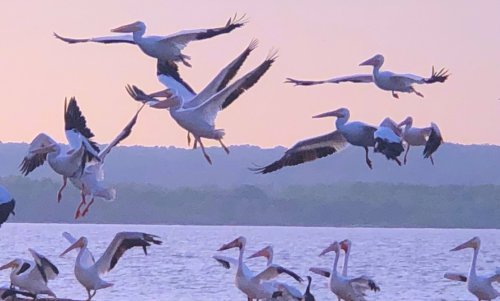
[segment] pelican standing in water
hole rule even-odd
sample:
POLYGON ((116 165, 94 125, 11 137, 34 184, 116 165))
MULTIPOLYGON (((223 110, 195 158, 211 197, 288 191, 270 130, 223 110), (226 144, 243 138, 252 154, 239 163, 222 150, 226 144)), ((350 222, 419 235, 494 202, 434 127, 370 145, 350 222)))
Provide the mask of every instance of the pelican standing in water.
POLYGON ((222 34, 228 33, 237 28, 241 27, 246 23, 245 16, 239 18, 235 15, 234 17, 229 19, 225 26, 217 28, 190 30, 186 30, 165 36, 144 36, 146 29, 146 25, 141 21, 136 22, 110 30, 116 33, 130 33, 125 35, 78 39, 72 38, 67 38, 54 33, 55 37, 65 42, 72 44, 77 43, 94 42, 108 44, 122 43, 129 44, 135 44, 147 55, 162 61, 181 61, 185 66, 192 67, 187 61, 191 58, 181 52, 186 47, 189 42, 193 41, 207 39, 222 34))
POLYGON ((0 228, 3 223, 5 223, 8 218, 11 214, 15 216, 14 208, 15 210, 15 201, 11 194, 7 191, 7 189, 0 185, 0 228))
POLYGON ((185 109, 185 101, 182 97, 175 95, 167 95, 167 100, 160 100, 146 94, 141 90, 134 86, 126 88, 132 98, 143 103, 146 103, 154 108, 161 109, 169 109, 171 115, 178 124, 189 132, 193 134, 195 145, 199 144, 205 158, 209 164, 212 164, 211 159, 206 152, 203 144, 201 138, 213 139, 218 141, 228 154, 229 150, 222 141, 225 134, 224 129, 215 129, 215 120, 219 112, 245 91, 252 87, 269 69, 276 59, 276 53, 271 53, 260 65, 230 85, 212 95, 198 94, 199 99, 190 100, 198 104, 185 109))
MULTIPOLYGON (((153 244, 158 245, 162 243, 156 235, 138 232, 118 232, 102 256, 96 262, 87 248, 88 242, 87 237, 81 237, 64 251, 60 256, 62 256, 74 249, 80 248, 76 259, 74 272, 77 279, 86 289, 88 296, 88 301, 92 299, 96 294, 97 290, 107 288, 114 285, 100 278, 100 276, 112 270, 116 265, 118 261, 128 249, 135 247, 142 247, 146 256, 147 254, 147 248, 153 244)), ((66 239, 72 236, 65 234, 66 239)))
POLYGON ((425 146, 423 152, 424 158, 430 158, 432 165, 434 165, 434 161, 432 155, 439 147, 443 142, 443 138, 441 134, 440 130, 436 124, 432 122, 430 127, 423 128, 419 128, 413 127, 413 118, 410 116, 398 124, 398 128, 404 126, 402 136, 404 141, 406 142, 407 146, 404 158, 404 165, 407 161, 407 156, 411 146, 425 146))
POLYGON ((454 280, 463 281, 467 282, 467 290, 478 298, 478 301, 485 300, 489 301, 495 299, 500 296, 500 292, 499 292, 493 288, 492 283, 496 282, 500 283, 500 268, 497 268, 495 274, 488 276, 480 276, 476 274, 476 264, 481 242, 480 237, 475 237, 470 240, 450 250, 451 251, 456 251, 471 247, 474 251, 468 276, 454 273, 449 273, 445 274, 446 278, 454 280))
POLYGON ((373 57, 360 64, 360 66, 373 66, 373 74, 361 74, 348 76, 338 77, 326 80, 316 81, 312 81, 296 80, 288 77, 286 83, 291 83, 297 85, 305 86, 329 83, 354 82, 355 83, 369 83, 373 82, 379 88, 383 90, 391 91, 394 98, 399 98, 398 94, 394 92, 414 93, 421 97, 424 95, 414 89, 413 84, 430 84, 438 82, 443 83, 449 76, 448 71, 443 69, 436 73, 433 66, 431 77, 427 78, 411 74, 398 74, 388 71, 379 71, 384 62, 384 57, 380 54, 378 54, 373 57))
POLYGON ((29 250, 35 262, 18 258, 1 267, 0 270, 11 268, 10 281, 11 279, 11 288, 16 287, 31 294, 36 299, 38 295, 48 295, 55 298, 56 296, 54 292, 48 288, 48 281, 56 278, 59 272, 56 266, 45 257, 39 254, 32 249, 29 250))
POLYGON ((348 122, 350 115, 348 108, 341 108, 334 111, 314 116, 312 118, 320 118, 333 116, 337 117, 336 124, 336 130, 328 134, 301 141, 286 151, 282 158, 264 167, 254 168, 250 170, 260 173, 265 174, 273 172, 287 166, 293 166, 325 157, 338 152, 346 148, 349 144, 363 147, 366 153, 365 160, 369 168, 372 169, 372 163, 368 156, 368 147, 375 147, 375 141, 374 134, 377 128, 358 121, 348 122))

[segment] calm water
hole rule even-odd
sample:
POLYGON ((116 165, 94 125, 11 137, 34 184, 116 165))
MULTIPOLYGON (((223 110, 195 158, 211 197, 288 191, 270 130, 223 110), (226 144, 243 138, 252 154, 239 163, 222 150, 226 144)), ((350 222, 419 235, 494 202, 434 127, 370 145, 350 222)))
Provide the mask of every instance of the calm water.
MULTIPOLYGON (((30 258, 27 248, 31 247, 50 258, 61 270, 59 278, 49 284, 59 297, 67 297, 80 300, 86 298, 86 292, 74 278, 73 269, 76 252, 72 252, 63 258, 57 256, 69 245, 60 234, 67 231, 78 237, 85 234, 89 239, 89 247, 96 257, 101 255, 117 231, 141 231, 160 235, 164 241, 164 245, 151 247, 149 256, 144 256, 141 249, 130 250, 110 273, 103 278, 115 284, 112 288, 100 290, 94 300, 110 301, 115 300, 202 300, 247 300, 234 286, 234 273, 224 269, 211 258, 217 248, 240 235, 247 236, 247 255, 272 242, 275 250, 274 261, 305 276, 310 266, 331 267, 334 255, 317 256, 331 241, 349 238, 353 241, 350 263, 350 276, 364 274, 374 277, 381 288, 381 292, 368 295, 368 300, 471 300, 475 299, 467 292, 464 283, 457 283, 441 278, 445 271, 467 272, 472 254, 471 249, 453 253, 448 250, 476 235, 482 238, 482 248, 479 259, 480 273, 491 273, 500 263, 500 230, 397 229, 349 228, 252 227, 106 225, 26 224, 6 224, 0 230, 0 265, 16 257, 30 258)), ((327 279, 313 275, 313 292, 318 300, 337 300, 327 288, 327 279)), ((255 271, 262 269, 266 261, 262 258, 252 260, 250 266, 255 271)), ((0 270, 0 282, 8 283, 9 272, 0 270)), ((237 257, 237 249, 222 252, 229 256, 237 257)), ((287 281, 287 277, 279 277, 287 281)), ((300 284, 302 290, 306 287, 300 284)))

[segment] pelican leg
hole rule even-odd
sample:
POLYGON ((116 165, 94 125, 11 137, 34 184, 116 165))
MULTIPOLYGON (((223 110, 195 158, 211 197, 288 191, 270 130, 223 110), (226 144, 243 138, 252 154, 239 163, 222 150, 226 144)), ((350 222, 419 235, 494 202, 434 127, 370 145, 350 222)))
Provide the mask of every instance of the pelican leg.
POLYGON ((94 292, 89 296, 92 298, 96 295, 97 291, 98 290, 94 290, 94 292))
POLYGON ((190 133, 188 130, 187 137, 187 143, 189 147, 191 143, 191 138, 190 133))
POLYGON ((92 297, 91 292, 90 294, 90 289, 86 289, 87 291, 88 297, 87 301, 90 301, 92 297))
POLYGON ((75 219, 78 219, 81 215, 81 210, 82 206, 86 204, 85 194, 84 190, 84 186, 82 183, 81 196, 81 200, 79 205, 75 213, 75 219))
POLYGON ((429 157, 431 161, 432 165, 434 165, 434 161, 432 155, 429 156, 429 157))
MULTIPOLYGON (((204 156, 210 165, 212 165, 212 162, 210 158, 206 152, 203 144, 202 143, 201 138, 197 138, 197 140, 199 143, 201 148, 204 155, 204 156)), ((195 142, 196 144, 196 141, 195 142)))
POLYGON ((221 145, 227 154, 231 153, 230 152, 228 148, 226 147, 222 141, 222 139, 220 139, 218 140, 221 145))
POLYGON ((401 166, 402 165, 400 160, 397 158, 394 159, 399 166, 401 166))
POLYGON ((412 87, 411 88, 412 93, 413 92, 419 96, 423 98, 424 96, 424 95, 417 91, 412 87))
POLYGON ((90 207, 94 202, 94 198, 93 196, 91 200, 88 204, 82 213, 82 215, 80 216, 84 217, 88 212, 90 207))
POLYGON ((368 156, 368 147, 365 146, 364 149, 365 149, 366 157, 365 155, 366 162, 369 168, 372 169, 372 163, 368 156))
POLYGON ((67 183, 67 177, 65 176, 63 176, 63 184, 59 190, 57 195, 57 199, 58 203, 61 201, 62 197, 62 192, 65 187, 67 183))
POLYGON ((193 145, 193 149, 197 149, 198 143, 198 142, 195 138, 193 145))
POLYGON ((410 147, 410 146, 408 143, 404 158, 404 163, 406 166, 407 161, 407 157, 410 147))
POLYGON ((392 95, 394 98, 399 99, 398 93, 397 95, 394 91, 393 92, 392 90, 392 95))

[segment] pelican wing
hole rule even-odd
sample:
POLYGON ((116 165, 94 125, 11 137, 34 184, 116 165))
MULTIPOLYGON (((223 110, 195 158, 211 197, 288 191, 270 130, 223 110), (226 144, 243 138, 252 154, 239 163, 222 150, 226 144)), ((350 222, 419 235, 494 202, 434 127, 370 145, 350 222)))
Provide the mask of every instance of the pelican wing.
POLYGON ((358 75, 354 75, 338 77, 325 80, 312 81, 302 80, 298 80, 290 78, 286 79, 285 83, 289 83, 293 84, 297 86, 308 86, 329 83, 334 83, 336 84, 344 82, 363 83, 368 83, 373 82, 373 76, 370 74, 356 74, 358 75))
POLYGON ((97 269, 100 274, 106 273, 114 268, 118 261, 128 249, 135 247, 142 247, 146 256, 147 254, 147 247, 152 244, 156 244, 158 245, 162 243, 158 238, 158 236, 150 234, 139 232, 120 232, 115 235, 115 237, 99 260, 96 263, 97 269))
POLYGON ((281 291, 285 291, 288 295, 290 295, 295 298, 299 300, 303 297, 303 294, 296 288, 288 284, 281 282, 276 282, 275 284, 281 291))
POLYGON ((411 85, 412 83, 423 84, 430 84, 438 82, 442 83, 447 80, 450 74, 443 68, 436 73, 434 67, 432 67, 431 77, 427 78, 412 74, 392 74, 389 79, 395 83, 395 84, 400 85, 411 85))
POLYGON ((211 97, 203 103, 196 107, 191 108, 201 113, 204 119, 208 124, 213 125, 217 114, 221 109, 227 107, 245 91, 252 87, 269 69, 276 59, 275 54, 271 54, 266 60, 253 70, 248 73, 238 80, 211 97))
MULTIPOLYGON (((214 255, 213 258, 218 262, 226 269, 237 269, 238 267, 238 260, 234 258, 229 257, 220 255, 214 255)), ((243 273, 249 278, 252 277, 252 273, 245 263, 242 263, 242 269, 243 273)))
POLYGON ((39 166, 43 165, 46 160, 47 156, 47 152, 42 154, 30 154, 24 157, 23 160, 20 165, 20 172, 25 176, 26 176, 39 166))
POLYGON ((489 277, 489 281, 492 282, 496 282, 500 283, 500 267, 497 267, 496 270, 495 274, 489 277))
POLYGON ((132 34, 112 36, 108 36, 91 38, 70 38, 61 36, 54 32, 54 36, 58 39, 70 44, 80 43, 93 42, 107 44, 125 43, 128 44, 136 44, 133 39, 133 35, 132 34))
POLYGON ((259 173, 264 174, 273 172, 287 166, 294 166, 328 156, 329 155, 339 152, 349 145, 347 141, 339 131, 334 131, 334 132, 324 135, 301 141, 285 152, 284 156, 278 160, 264 167, 253 169, 251 170, 259 173))
POLYGON ((49 280, 54 279, 58 276, 59 272, 59 271, 55 265, 49 260, 44 256, 38 253, 32 249, 28 249, 33 257, 36 264, 36 266, 46 284, 49 280))
POLYGON ((365 291, 370 290, 374 291, 375 292, 380 291, 380 287, 370 278, 365 276, 360 276, 362 277, 353 278, 349 280, 349 282, 354 289, 362 294, 364 294, 365 291))
POLYGON ((444 274, 444 278, 455 281, 466 282, 467 282, 467 276, 463 274, 459 273, 454 273, 448 272, 444 274))
MULTIPOLYGON (((95 260, 92 254, 88 249, 89 248, 85 248, 82 254, 82 258, 84 266, 89 267, 87 266, 92 266, 95 262, 95 260)), ((63 232, 62 236, 72 245, 73 244, 78 240, 68 232, 63 232)))
POLYGON ((281 266, 274 264, 268 266, 265 270, 254 276, 254 279, 261 281, 271 280, 284 273, 290 276, 299 282, 302 282, 303 280, 301 277, 292 271, 285 268, 281 266))
POLYGON ((443 138, 440 131, 438 127, 435 123, 431 123, 431 131, 424 148, 423 154, 425 159, 431 156, 439 147, 443 142, 443 138))
POLYGON ((329 278, 331 274, 331 270, 326 268, 314 267, 312 267, 308 270, 311 272, 321 276, 329 278))
POLYGON ((189 42, 199 40, 207 39, 212 37, 230 32, 237 28, 242 27, 246 23, 245 16, 239 17, 235 16, 229 19, 224 27, 206 29, 188 30, 181 31, 167 36, 158 42, 165 44, 171 44, 180 50, 186 47, 189 42))
POLYGON ((157 60, 157 79, 166 87, 176 95, 181 97, 187 101, 191 99, 196 96, 196 92, 189 86, 189 84, 182 79, 178 70, 178 67, 176 63, 171 61, 165 61, 157 60))
MULTIPOLYGON (((188 103, 184 107, 186 108, 195 107, 199 105, 209 98, 213 95, 225 88, 229 82, 236 74, 248 57, 252 51, 256 48, 258 44, 258 40, 252 40, 248 47, 235 59, 217 74, 217 76, 195 97, 188 103)), ((222 109, 226 108, 230 103, 230 102, 222 104, 222 109)))
POLYGON ((30 273, 34 270, 34 266, 35 266, 34 262, 27 260, 21 259, 21 267, 17 273, 15 274, 20 275, 26 272, 30 273))

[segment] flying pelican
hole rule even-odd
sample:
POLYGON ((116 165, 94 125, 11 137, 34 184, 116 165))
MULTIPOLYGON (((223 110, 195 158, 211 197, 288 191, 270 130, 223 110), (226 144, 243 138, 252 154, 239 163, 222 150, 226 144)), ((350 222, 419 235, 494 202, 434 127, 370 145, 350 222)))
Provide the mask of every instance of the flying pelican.
MULTIPOLYGON (((60 256, 63 256, 73 249, 80 248, 75 264, 75 275, 77 279, 86 289, 88 296, 88 301, 92 299, 96 294, 97 290, 109 287, 114 284, 107 282, 100 278, 100 276, 110 271, 114 268, 118 261, 127 250, 136 247, 142 247, 146 256, 147 254, 147 247, 153 244, 159 245, 162 243, 156 235, 138 232, 118 232, 102 256, 96 262, 93 258, 87 248, 88 241, 86 237, 81 237, 64 251, 60 256)), ((68 235, 64 236, 68 239, 68 235)))
POLYGON ((388 160, 394 160, 401 167, 401 163, 397 157, 404 151, 404 149, 401 136, 402 132, 396 123, 390 118, 385 118, 380 125, 378 129, 374 132, 375 144, 374 148, 374 152, 378 152, 384 154, 388 160))
POLYGON ((337 117, 336 124, 337 130, 328 134, 312 138, 298 142, 292 147, 286 151, 282 158, 264 167, 250 169, 253 171, 264 174, 276 171, 286 166, 293 166, 325 157, 338 152, 346 148, 349 144, 357 146, 362 146, 365 150, 366 154, 365 159, 369 168, 372 169, 372 165, 371 161, 368 157, 368 147, 375 147, 375 141, 374 134, 377 128, 358 121, 348 122, 350 115, 349 109, 341 108, 340 109, 314 116, 312 118, 320 118, 332 116, 337 117))
POLYGON ((47 286, 49 280, 55 279, 59 273, 57 267, 45 257, 39 254, 32 249, 28 249, 34 259, 34 262, 18 258, 0 267, 0 271, 11 267, 10 281, 11 279, 11 287, 16 287, 29 293, 34 295, 35 300, 38 295, 42 294, 51 296, 55 298, 56 296, 47 286))
POLYGON ((430 158, 432 164, 434 165, 434 161, 432 155, 439 147, 443 142, 443 138, 441 134, 440 130, 436 124, 432 122, 430 127, 422 128, 417 128, 413 127, 413 118, 410 116, 397 125, 400 127, 404 126, 404 127, 402 136, 407 145, 407 147, 404 158, 404 165, 407 161, 407 156, 411 146, 418 146, 425 145, 423 154, 425 158, 430 158))
POLYGON ((235 29, 243 26, 246 22, 245 15, 239 18, 235 15, 234 17, 229 19, 224 27, 206 29, 188 30, 181 31, 167 36, 144 36, 146 29, 145 23, 139 21, 110 30, 116 33, 130 33, 126 35, 78 39, 62 37, 54 32, 54 36, 63 41, 72 44, 77 43, 94 42, 108 44, 120 43, 133 44, 137 45, 146 55, 153 57, 162 61, 181 61, 185 66, 192 67, 187 61, 191 58, 181 52, 186 47, 189 42, 193 41, 207 39, 222 34, 228 33, 235 29))
POLYGON ((443 83, 449 76, 448 71, 443 69, 436 73, 433 66, 431 77, 427 78, 411 74, 398 74, 388 71, 379 71, 384 62, 384 57, 380 54, 378 54, 373 57, 360 64, 360 66, 373 66, 373 74, 360 74, 356 75, 339 77, 326 80, 316 81, 310 81, 296 80, 288 77, 286 83, 291 83, 297 85, 307 86, 328 83, 352 82, 357 83, 369 83, 374 82, 376 86, 383 90, 392 91, 392 97, 399 98, 398 94, 394 93, 397 92, 414 93, 421 97, 424 97, 421 93, 416 91, 412 84, 431 84, 437 82, 443 83))
POLYGON ((0 185, 0 228, 3 223, 5 223, 8 218, 11 214, 15 215, 14 209, 15 207, 15 201, 11 194, 7 191, 7 189, 0 185))
POLYGON ((219 111, 232 102, 245 91, 252 87, 266 72, 271 66, 276 59, 276 53, 271 53, 260 65, 230 85, 212 95, 198 94, 199 99, 194 99, 189 101, 198 103, 192 107, 187 108, 183 107, 185 102, 183 98, 175 95, 165 100, 159 100, 146 94, 141 90, 135 86, 126 88, 132 98, 141 102, 146 103, 154 108, 161 109, 169 108, 171 115, 178 124, 189 132, 193 134, 195 146, 198 142, 209 165, 213 163, 206 152, 203 144, 201 138, 213 139, 218 141, 226 152, 229 153, 229 151, 222 141, 222 139, 225 133, 223 129, 215 129, 215 120, 219 111))
POLYGON ((492 300, 500 296, 500 292, 496 291, 492 286, 492 282, 500 282, 500 268, 497 268, 495 274, 487 277, 483 276, 478 276, 476 273, 476 266, 477 256, 479 252, 481 242, 479 237, 475 237, 470 240, 450 250, 451 251, 456 251, 461 250, 466 248, 470 248, 474 249, 474 252, 468 276, 467 277, 460 274, 449 273, 447 278, 450 278, 450 276, 455 276, 459 279, 452 279, 455 280, 464 281, 464 277, 469 291, 471 293, 477 297, 479 301, 484 300, 492 300))
MULTIPOLYGON (((365 301, 364 294, 364 288, 368 287, 372 287, 369 283, 373 281, 371 279, 364 276, 353 278, 345 276, 339 275, 337 272, 337 266, 340 254, 340 244, 335 240, 331 245, 324 249, 319 255, 322 256, 332 251, 336 252, 335 253, 335 258, 333 266, 330 273, 330 284, 329 282, 330 289, 338 298, 347 301, 365 301)), ((372 289, 376 291, 373 287, 372 289)))
POLYGON ((240 236, 234 240, 221 246, 218 250, 219 251, 227 250, 233 248, 239 248, 238 266, 235 277, 235 283, 238 289, 247 295, 248 301, 252 301, 254 299, 269 299, 275 291, 274 287, 271 283, 266 281, 274 278, 283 273, 288 274, 296 280, 300 282, 302 280, 296 273, 277 265, 273 265, 268 267, 263 271, 255 275, 246 273, 243 268, 243 259, 246 242, 246 237, 240 236))
MULTIPOLYGON (((258 40, 253 40, 247 48, 236 58, 218 73, 214 78, 204 89, 197 93, 180 77, 177 64, 170 62, 164 62, 158 61, 157 66, 157 79, 168 89, 149 94, 152 97, 170 97, 174 95, 181 97, 184 101, 183 108, 187 109, 195 107, 201 104, 210 97, 225 88, 241 67, 252 51, 258 46, 258 40)), ((224 109, 230 105, 234 100, 233 98, 231 101, 227 101, 222 105, 222 109, 224 109)), ((188 131, 188 145, 190 145, 191 138, 188 131)), ((196 142, 194 146, 196 149, 196 142)))
POLYGON ((63 183, 57 194, 57 200, 59 203, 62 198, 62 192, 66 186, 68 178, 74 177, 82 173, 87 162, 98 156, 99 148, 92 139, 94 135, 91 130, 87 127, 86 120, 81 111, 76 100, 73 96, 68 103, 66 98, 64 109, 65 133, 69 146, 58 143, 45 133, 41 133, 35 137, 31 143, 27 154, 24 158, 20 165, 20 171, 25 176, 41 165, 47 160, 51 168, 57 173, 63 176, 63 183))

